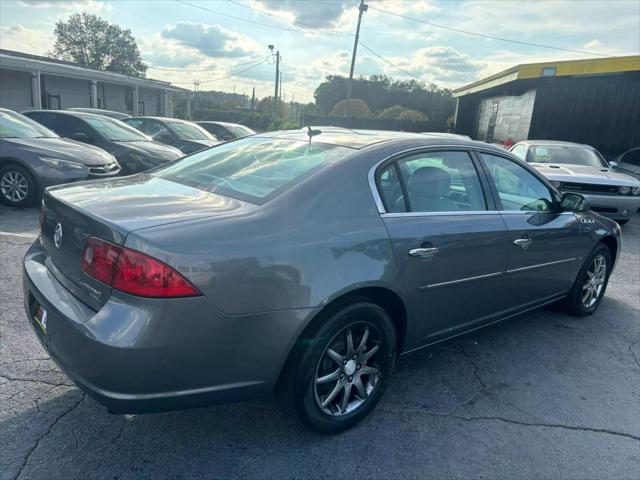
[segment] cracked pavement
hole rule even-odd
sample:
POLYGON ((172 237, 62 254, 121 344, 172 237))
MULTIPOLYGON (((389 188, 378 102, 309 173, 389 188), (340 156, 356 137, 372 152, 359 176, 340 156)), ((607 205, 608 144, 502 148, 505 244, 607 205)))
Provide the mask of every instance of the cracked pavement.
POLYGON ((28 324, 22 306, 21 259, 38 230, 38 210, 0 207, 0 367, 0 479, 101 478, 328 478, 567 478, 571 479, 640 478, 640 214, 623 228, 624 250, 597 314, 580 320, 547 308, 400 358, 389 390, 371 416, 359 426, 339 436, 327 437, 306 431, 281 412, 274 399, 184 411, 132 416, 114 415, 78 390, 47 356, 28 324))

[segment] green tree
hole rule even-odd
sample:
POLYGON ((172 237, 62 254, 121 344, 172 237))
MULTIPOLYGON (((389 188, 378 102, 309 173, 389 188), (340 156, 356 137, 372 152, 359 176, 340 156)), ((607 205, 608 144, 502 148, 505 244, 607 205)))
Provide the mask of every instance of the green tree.
MULTIPOLYGON (((347 115, 351 117, 371 117, 371 112, 366 102, 361 99, 355 98, 348 101, 347 115)), ((347 100, 339 100, 334 106, 330 112, 329 116, 343 116, 345 113, 345 109, 347 106, 347 100)))
POLYGON ((406 108, 400 105, 393 105, 395 106, 388 107, 381 111, 377 116, 377 118, 384 119, 397 119, 401 114, 407 110, 406 108))
POLYGON ((400 120, 425 121, 429 120, 428 119, 426 115, 420 111, 407 109, 398 116, 399 121, 400 120))
POLYGON ((75 62, 83 66, 99 70, 110 71, 140 77, 145 77, 147 65, 142 62, 140 53, 135 39, 129 29, 122 29, 119 25, 111 24, 95 15, 87 13, 75 14, 71 15, 66 21, 57 21, 54 32, 56 39, 51 55, 58 59, 75 62))

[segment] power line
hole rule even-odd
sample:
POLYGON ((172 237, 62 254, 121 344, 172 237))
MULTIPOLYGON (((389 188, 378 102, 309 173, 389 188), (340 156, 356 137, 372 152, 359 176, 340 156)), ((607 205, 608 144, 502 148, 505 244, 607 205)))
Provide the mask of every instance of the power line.
POLYGON ((265 23, 229 14, 216 11, 203 6, 194 4, 183 0, 174 0, 175 2, 215 14, 221 16, 241 21, 266 27, 276 29, 293 32, 323 35, 335 35, 335 33, 329 32, 324 32, 320 30, 312 31, 314 30, 309 30, 293 28, 265 23))
MULTIPOLYGON (((259 13, 275 18, 281 19, 286 21, 290 21, 290 19, 282 16, 246 5, 241 2, 234 0, 227 0, 228 2, 233 4, 250 10, 259 13)), ((345 32, 331 31, 315 31, 319 27, 314 25, 302 22, 296 19, 296 23, 313 29, 313 33, 321 33, 326 35, 341 36, 353 36, 350 34, 345 32)))
MULTIPOLYGON (((237 76, 242 73, 246 72, 255 68, 261 65, 266 62, 265 58, 258 63, 249 67, 233 73, 231 74, 215 78, 207 79, 198 83, 202 84, 209 83, 237 76)), ((191 84, 194 82, 171 82, 172 84, 179 85, 191 84)))
POLYGON ((165 67, 153 66, 148 66, 148 68, 156 70, 167 71, 172 71, 189 73, 194 72, 202 72, 218 70, 229 70, 238 67, 254 63, 258 61, 263 60, 270 57, 272 55, 266 55, 268 56, 258 58, 253 60, 237 64, 227 67, 222 67, 222 68, 218 66, 199 69, 186 69, 165 67))
POLYGON ((493 36, 475 32, 468 31, 424 20, 411 17, 397 13, 370 6, 371 9, 390 15, 412 21, 455 32, 505 42, 529 46, 583 54, 588 55, 593 55, 607 57, 607 54, 598 53, 552 46, 548 45, 522 41, 493 36))
POLYGON ((359 41, 359 44, 368 51, 375 56, 396 69, 397 70, 402 72, 418 80, 423 81, 421 78, 410 72, 400 67, 377 53, 370 48, 361 41, 359 41))

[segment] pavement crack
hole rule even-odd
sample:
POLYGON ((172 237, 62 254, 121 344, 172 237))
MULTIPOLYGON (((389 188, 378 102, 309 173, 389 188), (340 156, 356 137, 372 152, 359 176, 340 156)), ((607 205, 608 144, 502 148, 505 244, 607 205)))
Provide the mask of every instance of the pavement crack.
POLYGON ((467 417, 455 415, 451 415, 452 418, 456 418, 465 421, 498 421, 517 425, 526 426, 548 428, 556 428, 577 431, 581 431, 606 434, 632 439, 640 442, 640 436, 633 435, 629 433, 614 431, 614 430, 583 426, 575 426, 557 423, 537 422, 526 422, 495 416, 487 416, 467 417))
POLYGON ((639 359, 637 354, 636 353, 633 349, 634 346, 640 342, 638 341, 631 343, 628 348, 629 351, 634 359, 635 362, 638 367, 639 369, 640 367, 640 359, 639 359))
POLYGON ((74 383, 56 383, 44 380, 31 379, 29 378, 12 377, 5 375, 0 375, 0 379, 4 379, 11 382, 22 382, 29 383, 42 384, 51 386, 56 387, 72 387, 74 383))
POLYGON ((15 478, 17 480, 21 477, 24 470, 30 458, 35 451, 38 447, 42 440, 49 435, 58 422, 68 415, 83 402, 87 397, 83 394, 77 402, 76 402, 69 408, 56 417, 43 434, 38 438, 34 444, 28 451, 21 465, 15 478))

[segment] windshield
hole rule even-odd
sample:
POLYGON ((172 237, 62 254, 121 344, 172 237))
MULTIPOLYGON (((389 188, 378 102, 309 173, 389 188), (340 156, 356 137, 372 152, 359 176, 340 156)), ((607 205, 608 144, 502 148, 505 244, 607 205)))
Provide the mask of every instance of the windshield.
POLYGON ((170 129, 174 131, 179 138, 195 140, 211 140, 215 141, 216 139, 210 134, 200 126, 182 122, 177 122, 167 121, 166 124, 170 129))
POLYGON ((316 170, 347 156, 353 150, 349 148, 326 144, 258 137, 247 137, 240 140, 215 147, 192 155, 154 173, 156 176, 192 186, 199 189, 239 198, 254 203, 260 204, 302 180, 316 170))
POLYGON ((227 127, 237 138, 252 135, 257 133, 246 127, 242 126, 229 126, 227 127))
POLYGON ((125 142, 144 141, 148 141, 149 138, 137 130, 129 126, 118 120, 111 119, 106 117, 91 116, 87 116, 82 118, 101 135, 108 141, 120 141, 125 142))
POLYGON ((0 138, 60 138, 55 133, 38 123, 20 114, 4 110, 0 112, 0 138))
POLYGON ((540 145, 530 147, 527 153, 527 162, 534 163, 557 164, 569 164, 585 166, 589 166, 597 168, 609 167, 594 150, 586 148, 574 146, 550 146, 540 145))

